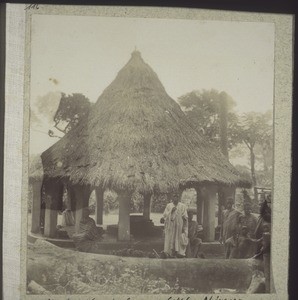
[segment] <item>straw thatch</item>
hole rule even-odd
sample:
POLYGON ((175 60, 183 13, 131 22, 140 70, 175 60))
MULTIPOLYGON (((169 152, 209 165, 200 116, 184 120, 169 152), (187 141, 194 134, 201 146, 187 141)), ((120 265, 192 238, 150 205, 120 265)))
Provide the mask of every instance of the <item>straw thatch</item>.
POLYGON ((43 178, 43 168, 42 161, 40 157, 40 155, 31 155, 29 159, 29 167, 28 171, 29 179, 30 182, 39 181, 41 181, 43 178))
POLYGON ((248 184, 222 154, 212 147, 191 125, 177 103, 169 97, 154 71, 143 60, 139 52, 135 51, 129 61, 120 71, 115 79, 103 92, 87 118, 83 120, 72 130, 60 140, 42 154, 44 171, 47 176, 65 178, 74 183, 87 184, 93 186, 101 186, 113 189, 135 189, 141 192, 166 191, 177 188, 181 181, 194 176, 200 183, 209 182, 238 186, 248 184))

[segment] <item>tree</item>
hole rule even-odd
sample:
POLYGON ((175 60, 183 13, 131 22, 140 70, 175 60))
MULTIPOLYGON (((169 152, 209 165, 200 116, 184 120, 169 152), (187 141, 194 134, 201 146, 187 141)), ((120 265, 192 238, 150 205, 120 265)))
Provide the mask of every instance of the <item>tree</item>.
MULTIPOLYGON (((229 159, 229 151, 235 144, 234 136, 230 133, 234 131, 230 129, 237 123, 237 115, 232 111, 236 104, 232 97, 225 92, 220 92, 214 89, 210 90, 193 91, 178 98, 180 105, 189 119, 190 119, 196 128, 212 143, 229 159)), ((224 200, 224 194, 220 189, 219 194, 219 218, 222 216, 221 209, 224 200)))
MULTIPOLYGON (((255 167, 256 157, 256 150, 258 146, 267 151, 272 150, 272 113, 270 112, 264 113, 250 112, 243 115, 239 120, 238 124, 234 124, 232 131, 235 140, 239 143, 244 143, 248 149, 250 154, 250 166, 252 182, 254 187, 257 186, 257 179, 255 167)), ((257 197, 255 191, 255 198, 257 197)))
POLYGON ((192 122, 197 129, 221 150, 224 155, 228 157, 228 150, 232 148, 235 144, 233 137, 230 133, 230 129, 234 123, 237 123, 237 115, 232 111, 236 104, 232 97, 225 92, 219 92, 214 89, 210 90, 193 91, 178 98, 178 101, 183 111, 192 122))
POLYGON ((260 154, 262 156, 263 162, 263 170, 265 174, 271 171, 272 170, 273 160, 273 132, 272 115, 272 111, 268 111, 263 115, 264 117, 265 123, 267 120, 267 124, 264 126, 261 137, 256 147, 256 154, 260 154))
MULTIPOLYGON (((70 95, 65 95, 63 92, 61 97, 59 105, 54 117, 54 127, 61 132, 65 134, 67 133, 78 124, 80 120, 88 116, 90 110, 91 104, 88 98, 86 98, 83 94, 77 93, 70 95)), ((56 136, 52 130, 49 130, 48 134, 52 137, 56 136)))
POLYGON ((53 122, 53 118, 56 112, 60 102, 61 98, 61 92, 48 92, 48 93, 42 96, 38 96, 32 104, 31 109, 32 107, 31 114, 31 122, 35 122, 35 125, 46 124, 44 123, 49 124, 53 122), (36 114, 32 117, 32 116, 33 114, 36 114))

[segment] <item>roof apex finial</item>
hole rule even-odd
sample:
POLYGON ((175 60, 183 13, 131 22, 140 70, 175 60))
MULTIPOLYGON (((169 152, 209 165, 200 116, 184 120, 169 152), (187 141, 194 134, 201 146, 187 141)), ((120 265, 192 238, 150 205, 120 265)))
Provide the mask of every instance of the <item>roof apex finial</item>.
POLYGON ((135 46, 134 50, 131 54, 132 57, 141 57, 141 53, 138 49, 137 51, 137 47, 135 46))

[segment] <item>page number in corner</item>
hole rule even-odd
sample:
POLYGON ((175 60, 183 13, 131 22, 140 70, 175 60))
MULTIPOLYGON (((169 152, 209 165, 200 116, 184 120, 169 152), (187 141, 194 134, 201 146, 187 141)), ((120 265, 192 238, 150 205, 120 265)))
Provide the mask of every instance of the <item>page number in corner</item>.
POLYGON ((31 10, 36 9, 34 10, 39 9, 39 5, 37 4, 28 4, 27 6, 26 4, 25 10, 31 10))

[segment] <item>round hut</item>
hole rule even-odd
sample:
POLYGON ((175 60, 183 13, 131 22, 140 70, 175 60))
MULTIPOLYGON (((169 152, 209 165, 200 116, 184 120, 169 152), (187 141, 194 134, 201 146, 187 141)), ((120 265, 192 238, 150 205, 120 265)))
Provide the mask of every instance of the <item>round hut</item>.
POLYGON ((118 192, 119 208, 118 240, 130 240, 130 198, 133 191, 137 191, 144 196, 144 217, 149 218, 150 210, 150 200, 153 193, 169 192, 178 188, 194 187, 197 191, 198 218, 203 221, 206 240, 214 241, 215 198, 219 188, 228 196, 233 195, 237 186, 249 185, 223 155, 198 133, 189 122, 179 106, 166 92, 158 77, 149 65, 144 62, 139 51, 134 51, 129 61, 119 72, 115 79, 103 92, 87 117, 60 140, 41 154, 44 171, 44 190, 47 196, 46 205, 44 235, 50 237, 55 235, 57 220, 57 209, 61 204, 63 185, 67 184, 77 224, 80 220, 83 208, 88 206, 90 193, 95 189, 97 200, 96 216, 98 225, 102 222, 103 196, 105 188, 118 192))

